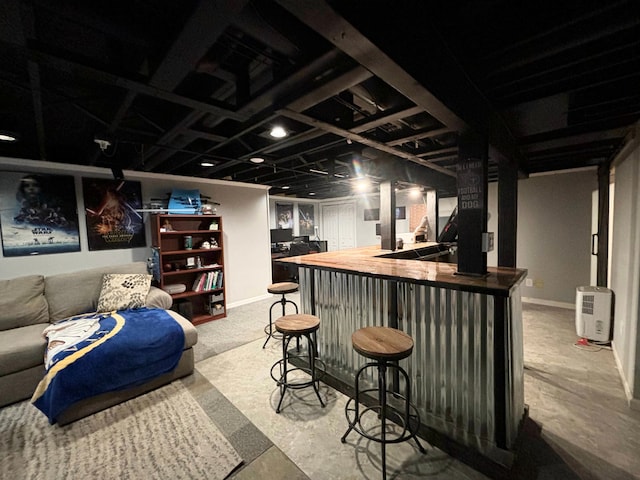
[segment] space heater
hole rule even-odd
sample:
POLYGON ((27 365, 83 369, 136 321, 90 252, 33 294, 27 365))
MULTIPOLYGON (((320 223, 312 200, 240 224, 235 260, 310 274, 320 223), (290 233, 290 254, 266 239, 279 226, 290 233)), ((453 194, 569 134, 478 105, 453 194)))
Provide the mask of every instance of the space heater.
POLYGON ((578 336, 595 341, 606 342, 610 341, 611 310, 612 292, 609 288, 596 286, 581 286, 576 288, 576 332, 578 336))

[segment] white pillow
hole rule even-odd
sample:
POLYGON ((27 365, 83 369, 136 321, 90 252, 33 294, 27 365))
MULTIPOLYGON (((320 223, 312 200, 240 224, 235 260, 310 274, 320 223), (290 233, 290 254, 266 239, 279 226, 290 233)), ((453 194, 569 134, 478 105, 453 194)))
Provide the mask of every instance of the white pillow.
POLYGON ((146 274, 103 274, 103 283, 97 307, 97 312, 110 312, 116 310, 121 310, 135 308, 139 308, 145 306, 145 300, 150 288, 152 275, 146 274))

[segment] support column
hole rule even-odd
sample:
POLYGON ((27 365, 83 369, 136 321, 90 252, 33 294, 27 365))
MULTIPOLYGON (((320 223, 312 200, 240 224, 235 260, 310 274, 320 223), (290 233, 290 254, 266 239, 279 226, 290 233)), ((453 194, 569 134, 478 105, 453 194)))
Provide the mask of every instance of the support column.
POLYGON ((436 189, 428 189, 424 195, 424 200, 426 205, 427 217, 429 226, 426 241, 433 242, 437 242, 437 234, 439 230, 438 219, 438 197, 436 189))
POLYGON ((515 268, 517 259, 517 220, 518 198, 518 169, 516 165, 508 162, 499 162, 498 171, 498 266, 511 267, 515 268))
POLYGON ((458 229, 458 274, 478 276, 485 275, 487 271, 487 255, 482 250, 482 234, 487 230, 488 176, 488 143, 486 137, 482 136, 470 131, 460 133, 458 145, 459 150, 457 167, 458 229))
POLYGON ((396 246, 396 231, 395 208, 395 199, 394 182, 390 181, 385 181, 380 184, 380 208, 381 238, 381 248, 384 250, 395 250, 396 246))
POLYGON ((597 286, 607 287, 608 275, 608 250, 609 216, 609 198, 610 166, 608 162, 598 166, 598 215, 597 258, 597 286))

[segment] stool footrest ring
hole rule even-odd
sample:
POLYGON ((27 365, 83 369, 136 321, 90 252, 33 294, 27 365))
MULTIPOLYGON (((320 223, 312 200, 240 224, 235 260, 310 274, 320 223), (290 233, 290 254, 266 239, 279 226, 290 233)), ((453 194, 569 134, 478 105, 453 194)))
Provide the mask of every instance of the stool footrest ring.
MULTIPOLYGON (((402 432, 391 438, 387 436, 384 441, 386 443, 400 443, 415 438, 420 427, 420 419, 419 414, 414 405, 409 404, 410 412, 408 420, 409 425, 405 425, 404 413, 393 407, 387 405, 386 416, 387 419, 402 428, 402 432)), ((349 428, 366 438, 379 443, 383 441, 380 437, 367 433, 366 429, 361 422, 365 415, 369 412, 375 412, 379 418, 380 415, 381 405, 378 404, 359 409, 359 414, 356 418, 356 408, 352 405, 355 399, 351 397, 348 401, 345 407, 345 415, 349 424, 349 428)), ((365 394, 369 392, 378 392, 378 389, 368 389, 366 390, 361 390, 359 394, 365 394)), ((396 393, 387 391, 395 397, 406 401, 405 397, 396 393)), ((380 426, 379 424, 374 426, 380 426)))

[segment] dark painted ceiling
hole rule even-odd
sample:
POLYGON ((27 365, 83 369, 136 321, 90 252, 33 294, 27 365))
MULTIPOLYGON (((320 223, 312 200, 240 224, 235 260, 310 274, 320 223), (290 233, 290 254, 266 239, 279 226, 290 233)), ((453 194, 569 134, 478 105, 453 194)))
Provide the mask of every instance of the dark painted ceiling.
POLYGON ((496 181, 499 162, 515 162, 521 175, 606 164, 623 145, 631 126, 640 118, 640 1, 555 1, 515 2, 511 0, 423 1, 355 1, 287 0, 221 1, 170 0, 84 1, 4 0, 0 6, 0 129, 19 133, 20 142, 0 144, 0 155, 58 162, 203 177, 272 185, 272 194, 321 199, 349 195, 357 175, 367 175, 375 183, 385 179, 437 188, 441 195, 454 195, 458 134, 468 129, 486 135, 489 141, 489 178, 496 181), (272 139, 267 131, 280 123, 290 134, 284 139, 272 139), (95 138, 107 139, 110 144, 103 152, 95 138), (260 166, 249 161, 252 157, 265 158, 260 166))

